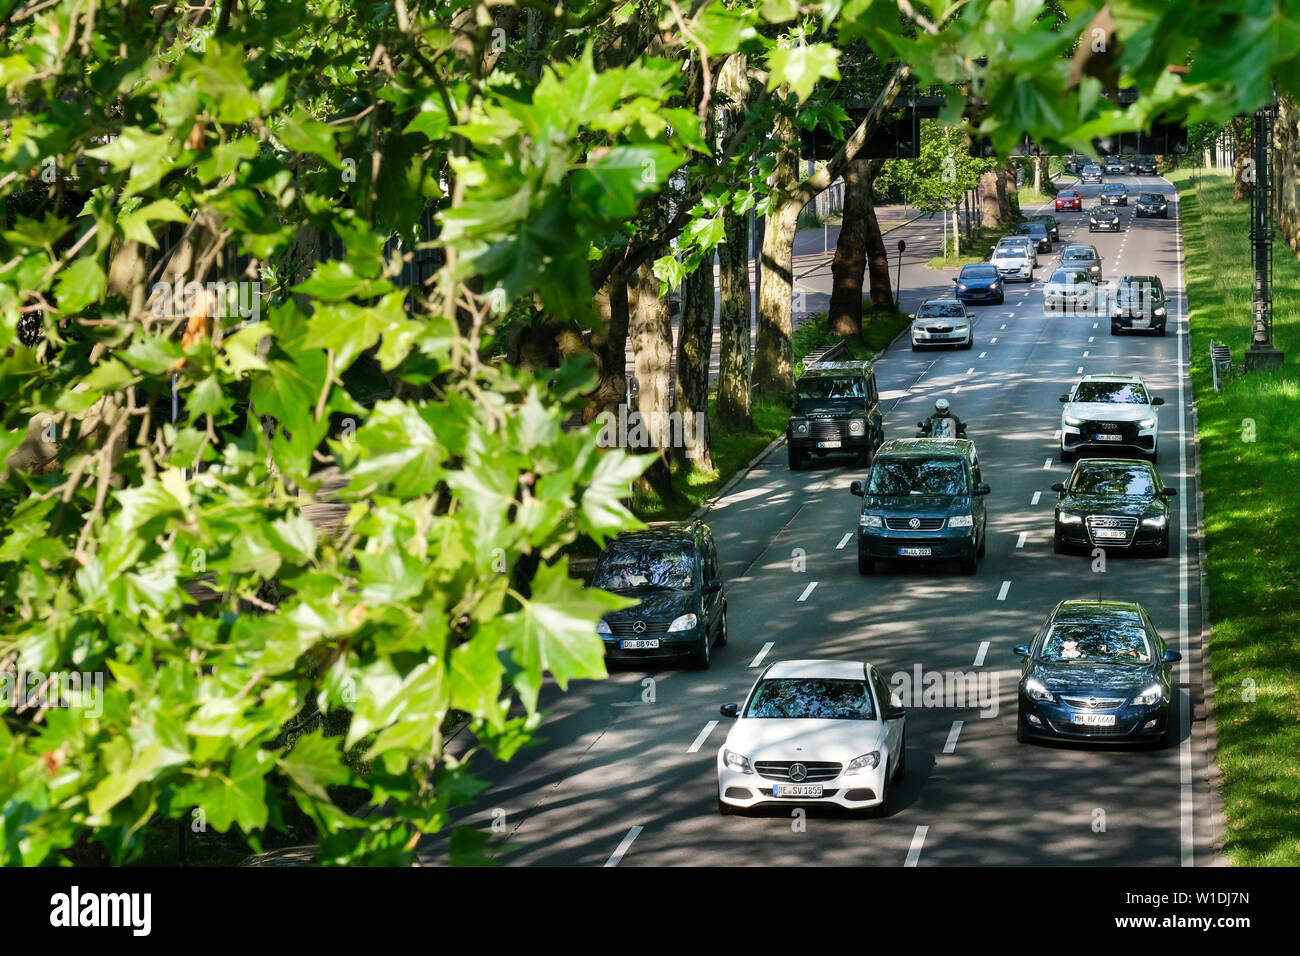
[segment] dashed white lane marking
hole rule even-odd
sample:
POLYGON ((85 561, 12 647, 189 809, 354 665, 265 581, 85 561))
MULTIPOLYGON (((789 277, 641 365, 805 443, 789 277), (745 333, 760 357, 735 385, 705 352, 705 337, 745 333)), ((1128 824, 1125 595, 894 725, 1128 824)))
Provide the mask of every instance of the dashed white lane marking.
POLYGON ((749 664, 751 668, 760 666, 762 662, 774 645, 774 642, 766 642, 758 653, 749 664))
POLYGON ((1000 326, 1000 330, 1004 330, 1006 329, 1006 325, 1005 323, 1000 326))
POLYGON ((987 353, 988 352, 984 351, 980 353, 979 358, 983 358, 986 357, 987 353))
POLYGON ((1004 580, 1001 585, 996 601, 1005 601, 1011 585, 1010 580, 1004 580))
POLYGON ((1048 458, 1050 459, 1045 459, 1043 470, 1050 470, 1052 466, 1052 459, 1048 458))
POLYGON ((961 387, 960 385, 953 387, 953 392, 956 393, 961 391, 961 387))
POLYGON ((835 548, 842 550, 853 537, 853 532, 846 532, 835 548))
POLYGON ((1023 531, 1019 533, 1016 545, 1015 547, 1018 549, 1023 548, 1026 541, 1027 535, 1027 531, 1023 531))
POLYGON ((990 340, 990 344, 996 344, 997 340, 997 337, 992 337, 990 340))
POLYGON ((954 720, 942 752, 946 754, 954 753, 958 738, 964 722, 961 720, 954 720))
POLYGON ((974 370, 975 370, 974 367, 970 367, 967 371, 967 375, 973 374, 974 370))
POLYGON ((990 641, 983 641, 980 645, 975 658, 973 666, 978 667, 983 666, 987 652, 990 646, 990 641))
POLYGON ((703 729, 688 749, 687 753, 694 753, 698 752, 712 731, 718 724, 718 720, 709 720, 703 729))
POLYGON ((904 867, 916 867, 922 850, 929 827, 927 826, 917 826, 904 863, 904 867))
MULTIPOLYGON (((1091 336, 1088 339, 1088 343, 1090 344, 1094 342, 1095 337, 1091 336)), ((1094 324, 1094 328, 1096 327, 1094 324)))
POLYGON ((1031 505, 1035 505, 1039 504, 1041 496, 1041 491, 1036 491, 1033 496, 1031 500, 1031 505))
POLYGON ((1097 329, 1099 326, 1099 324, 1098 323, 1094 323, 1092 327, 1093 329, 1097 329))
POLYGON ((1054 431, 1053 438, 1055 442, 1061 438, 1061 430, 1057 429, 1059 430, 1054 431))
POLYGON ((605 867, 616 867, 621 860, 634 841, 644 828, 639 825, 631 827, 631 828, 615 850, 604 864, 605 867))
POLYGON ((1084 350, 1082 357, 1086 358, 1089 357, 1089 353, 1090 354, 1088 350, 1084 350))
POLYGON ((1081 366, 1077 368, 1076 374, 1082 374, 1084 370, 1084 366, 1081 366))
POLYGON ((802 602, 806 601, 809 596, 816 587, 818 582, 814 581, 808 584, 797 601, 802 602))

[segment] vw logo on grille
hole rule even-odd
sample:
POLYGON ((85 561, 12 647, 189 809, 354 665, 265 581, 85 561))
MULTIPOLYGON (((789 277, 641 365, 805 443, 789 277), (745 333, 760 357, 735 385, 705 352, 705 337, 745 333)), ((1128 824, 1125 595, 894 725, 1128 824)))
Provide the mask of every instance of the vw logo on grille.
POLYGON ((631 629, 636 633, 644 633, 646 630, 646 622, 639 620, 634 622, 631 629))
POLYGON ((790 766, 789 775, 790 779, 795 782, 803 781, 807 776, 807 767, 801 763, 795 763, 790 766))
POLYGON ((918 517, 912 517, 909 522, 909 527, 914 530, 920 528, 921 522, 918 517))

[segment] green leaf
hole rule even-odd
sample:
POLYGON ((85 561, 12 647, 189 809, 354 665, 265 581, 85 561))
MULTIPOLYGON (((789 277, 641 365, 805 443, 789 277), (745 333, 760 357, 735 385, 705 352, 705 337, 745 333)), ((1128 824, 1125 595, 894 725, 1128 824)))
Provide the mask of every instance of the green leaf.
POLYGON ((800 101, 807 99, 820 79, 840 79, 837 63, 841 52, 830 44, 824 43, 800 44, 787 48, 779 48, 772 50, 769 56, 769 69, 768 90, 774 90, 783 85, 788 85, 800 101))
POLYGON ((327 738, 319 731, 297 738, 290 753, 278 759, 277 764, 299 790, 315 799, 329 802, 328 787, 346 784, 350 775, 346 767, 341 764, 337 738, 327 738))
POLYGON ((385 296, 377 306, 361 306, 346 302, 320 304, 308 324, 308 333, 303 343, 306 348, 322 348, 335 350, 335 372, 348 368, 359 354, 373 346, 386 331, 401 329, 409 323, 403 307, 404 292, 397 291, 385 296))
POLYGON ((159 248, 151 223, 157 222, 173 222, 188 223, 191 217, 173 201, 169 199, 162 199, 147 204, 122 215, 119 221, 119 225, 126 239, 140 242, 154 249, 159 248))
POLYGON ((77 258, 66 270, 61 273, 56 283, 56 291, 59 307, 66 312, 77 312, 89 305, 102 299, 107 289, 107 277, 96 259, 88 257, 77 258))

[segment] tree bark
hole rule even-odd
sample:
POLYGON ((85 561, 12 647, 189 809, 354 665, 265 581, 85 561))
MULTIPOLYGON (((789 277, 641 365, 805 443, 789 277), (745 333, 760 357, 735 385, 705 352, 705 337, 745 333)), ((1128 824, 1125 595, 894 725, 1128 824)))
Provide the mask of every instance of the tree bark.
POLYGON ((781 396, 793 390, 792 315, 793 276, 792 254, 798 216, 807 200, 798 186, 798 143, 792 118, 782 115, 774 122, 775 165, 770 182, 777 201, 774 213, 767 218, 761 254, 762 268, 759 296, 759 317, 754 379, 763 396, 781 396))
MULTIPOLYGON (((636 271, 632 294, 634 300, 629 330, 634 359, 634 373, 638 387, 636 406, 649 448, 630 449, 655 454, 658 459, 638 481, 666 501, 675 497, 665 454, 668 444, 665 433, 670 409, 670 377, 673 346, 671 320, 666 302, 658 295, 659 280, 653 273, 653 265, 645 264, 636 271)), ((630 422, 628 430, 630 436, 635 432, 630 422)))
POLYGON ((629 325, 629 299, 626 279, 622 271, 615 271, 596 295, 595 304, 602 325, 592 333, 591 344, 599 375, 597 387, 588 398, 588 403, 583 413, 584 424, 593 421, 602 411, 617 414, 619 406, 625 402, 627 390, 626 365, 626 353, 629 325))
POLYGON ((1232 121, 1231 128, 1234 139, 1235 151, 1233 167, 1234 175, 1233 200, 1244 200, 1249 199, 1253 184, 1246 181, 1245 170, 1250 167, 1254 152, 1254 141, 1252 121, 1249 117, 1245 119, 1238 117, 1232 121))
POLYGON ((708 418, 708 383, 714 324, 714 295, 713 266, 711 257, 686 278, 683 287, 683 301, 677 353, 676 411, 680 414, 682 446, 673 444, 679 458, 691 463, 695 469, 712 472, 708 418))
POLYGON ((1005 225, 1010 220, 1010 212, 1005 193, 1005 182, 1001 168, 996 168, 982 174, 980 182, 983 189, 982 209, 984 226, 994 228, 1005 225))
POLYGON ((828 324, 830 331, 842 338, 850 337, 861 342, 863 289, 868 253, 868 217, 874 218, 871 185, 873 161, 859 158, 849 163, 844 176, 845 186, 844 206, 832 269, 833 286, 829 305, 828 324))
MULTIPOLYGON (((720 338, 720 360, 717 409, 718 421, 724 429, 748 430, 752 428, 750 382, 752 355, 752 304, 748 252, 748 217, 728 210, 723 215, 724 241, 718 246, 720 307, 719 314, 720 338)), ((729 57, 718 74, 718 95, 721 105, 721 139, 726 142, 744 122, 744 115, 751 95, 746 56, 740 54, 729 57)))
POLYGON ((883 160, 875 160, 868 180, 868 204, 866 212, 866 238, 868 271, 870 280, 871 307, 873 311, 892 311, 895 307, 895 297, 892 288, 888 253, 874 208, 874 180, 883 166, 883 160))

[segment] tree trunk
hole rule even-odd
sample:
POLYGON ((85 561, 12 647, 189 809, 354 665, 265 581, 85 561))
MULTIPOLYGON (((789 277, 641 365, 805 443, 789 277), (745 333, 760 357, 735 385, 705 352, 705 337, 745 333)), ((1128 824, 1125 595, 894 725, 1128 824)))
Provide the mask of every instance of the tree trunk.
POLYGON ((983 188, 982 210, 983 216, 983 223, 986 227, 995 228, 1005 225, 1010 220, 1010 212, 1005 193, 1005 182, 999 167, 982 174, 980 182, 983 188))
POLYGON ((626 366, 626 352, 629 324, 629 306, 628 289, 624 273, 616 270, 596 296, 596 309, 602 325, 592 335, 591 344, 599 375, 597 387, 588 398, 588 404, 583 413, 584 424, 593 421, 602 412, 608 411, 617 415, 619 406, 625 402, 627 389, 626 366))
MULTIPOLYGON (((749 232, 747 216, 735 214, 728 209, 723 216, 724 240, 718 247, 719 271, 719 291, 720 361, 717 404, 718 422, 725 429, 752 429, 750 379, 752 356, 752 305, 748 251, 749 232)), ((719 72, 717 90, 721 111, 721 140, 726 142, 743 123, 751 91, 747 68, 747 56, 737 54, 728 58, 719 72)))
POLYGON ((674 497, 665 451, 668 445, 666 430, 669 412, 671 361, 673 349, 671 319, 666 302, 658 294, 659 280, 653 273, 653 266, 647 262, 636 271, 632 293, 634 301, 629 330, 634 359, 634 373, 638 388, 635 408, 640 414, 641 433, 635 429, 629 412, 629 445, 640 445, 629 450, 656 454, 659 459, 638 481, 666 501, 674 497))
POLYGON ((830 331, 842 338, 849 336, 861 342, 863 289, 868 253, 868 218, 874 219, 871 185, 873 160, 859 158, 849 163, 844 177, 845 185, 844 207, 835 255, 832 264, 833 286, 829 306, 828 323, 830 331))
POLYGON ((895 307, 894 292, 892 288, 888 253, 874 208, 874 180, 883 166, 883 160, 874 160, 868 184, 868 204, 866 212, 866 242, 867 260, 870 284, 871 307, 873 311, 892 311, 895 307))
POLYGON ((676 407, 681 423, 680 456, 698 470, 712 472, 708 418, 708 383, 714 324, 714 290, 712 257, 708 258, 684 282, 680 333, 678 337, 676 407))
POLYGON ((770 181, 778 201, 774 212, 767 220, 762 250, 762 271, 759 300, 759 321, 754 378, 761 393, 767 398, 783 396, 793 390, 792 315, 793 275, 792 254, 798 216, 807 200, 803 195, 792 195, 798 188, 798 142, 792 118, 781 116, 774 123, 774 137, 777 144, 774 169, 770 181))

